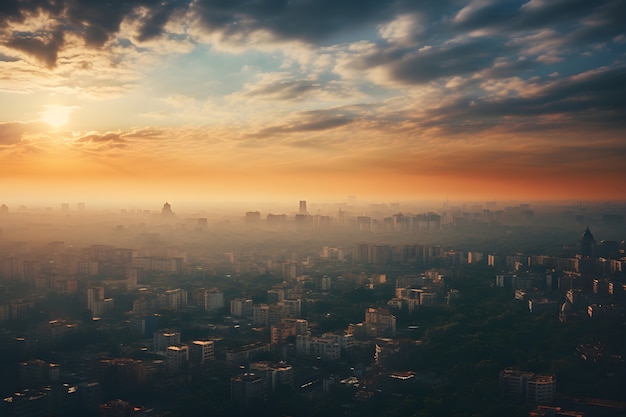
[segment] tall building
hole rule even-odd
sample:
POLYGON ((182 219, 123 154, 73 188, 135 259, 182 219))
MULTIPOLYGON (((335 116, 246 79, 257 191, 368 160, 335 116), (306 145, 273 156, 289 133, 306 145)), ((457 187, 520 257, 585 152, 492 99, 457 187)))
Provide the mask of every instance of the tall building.
POLYGON ((299 201, 299 214, 307 214, 307 204, 306 200, 303 200, 299 201))
POLYGON ((162 211, 161 209, 161 214, 165 216, 169 216, 173 215, 173 210, 172 212, 171 206, 167 201, 163 206, 162 211))
POLYGON ((592 258, 594 254, 595 239, 593 235, 590 231, 588 226, 585 231, 581 237, 580 242, 581 256, 584 258, 592 258))

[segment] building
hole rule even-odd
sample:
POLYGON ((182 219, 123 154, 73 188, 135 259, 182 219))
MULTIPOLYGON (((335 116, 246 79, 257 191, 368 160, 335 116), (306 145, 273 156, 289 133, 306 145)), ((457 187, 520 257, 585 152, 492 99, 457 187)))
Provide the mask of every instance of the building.
POLYGON ((181 345, 171 346, 168 347, 166 353, 166 362, 167 368, 169 372, 174 372, 182 370, 189 362, 189 346, 182 344, 181 345))
POLYGON ((308 321, 303 319, 285 318, 278 323, 271 326, 270 340, 272 345, 285 344, 289 337, 294 337, 300 335, 308 335, 308 321))
POLYGON ((172 212, 171 206, 167 201, 163 206, 161 212, 162 215, 165 216, 172 216, 173 214, 173 210, 172 212))
POLYGON ((110 311, 114 308, 114 300, 111 298, 105 298, 104 287, 88 287, 87 290, 87 307, 92 313, 93 317, 99 317, 110 311))
POLYGON ((251 359, 261 354, 270 352, 270 344, 260 342, 256 342, 251 344, 229 349, 225 349, 226 362, 231 363, 240 363, 247 362, 251 359))
POLYGON ((253 316, 253 304, 254 306, 253 300, 249 299, 237 298, 230 301, 230 314, 235 317, 239 317, 252 318, 253 316))
POLYGON ((531 372, 527 372, 512 368, 507 368, 500 372, 499 378, 499 382, 501 393, 506 397, 514 400, 523 401, 536 404, 548 404, 552 402, 556 393, 556 379, 553 375, 539 374, 535 374, 531 372))
POLYGON ((528 402, 536 404, 549 404, 553 402, 556 391, 556 378, 552 375, 535 374, 528 379, 526 389, 526 398, 528 402))
POLYGON ((270 306, 266 304, 255 304, 253 307, 253 324, 261 326, 269 326, 270 306))
POLYGON ((294 371, 292 366, 282 362, 278 363, 274 363, 266 361, 261 361, 250 364, 250 371, 264 378, 269 391, 274 391, 278 385, 286 386, 292 386, 294 381, 294 371))
POLYGON ((224 297, 222 292, 215 288, 211 289, 203 289, 203 295, 201 304, 206 311, 214 311, 220 309, 224 307, 224 297))
POLYGON ((365 322, 366 334, 371 337, 390 337, 395 335, 396 331, 396 317, 386 309, 382 308, 368 308, 365 313, 365 322))
POLYGON ((166 352, 168 347, 173 346, 179 345, 181 342, 181 333, 167 329, 163 329, 153 333, 154 352, 166 352))
POLYGON ((189 355, 190 363, 197 365, 203 366, 207 362, 215 359, 215 349, 213 341, 208 341, 196 340, 191 343, 189 355))
POLYGON ((183 307, 187 306, 188 300, 187 291, 179 288, 177 289, 172 289, 165 291, 164 296, 164 307, 170 310, 176 311, 183 307))
POLYGON ((247 405, 254 401, 263 401, 267 399, 268 390, 267 386, 266 379, 261 376, 254 373, 244 373, 231 378, 231 399, 237 403, 247 405))
POLYGON ((342 335, 327 333, 319 337, 315 337, 308 335, 300 335, 296 336, 296 352, 301 355, 310 356, 314 356, 326 360, 335 361, 341 358, 342 351, 349 351, 353 346, 354 340, 351 334, 342 335))
POLYGON ((593 234, 590 231, 588 226, 585 231, 581 237, 579 241, 580 245, 580 253, 583 258, 593 258, 594 255, 595 241, 593 234))

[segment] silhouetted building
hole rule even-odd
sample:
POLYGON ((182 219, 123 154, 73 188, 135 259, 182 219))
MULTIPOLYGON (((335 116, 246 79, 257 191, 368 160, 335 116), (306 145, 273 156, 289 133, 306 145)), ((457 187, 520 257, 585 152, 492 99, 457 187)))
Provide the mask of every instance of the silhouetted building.
POLYGON ((588 227, 587 227, 580 240, 580 244, 581 256, 584 258, 592 258, 594 254, 595 239, 594 238, 588 227))
POLYGON ((169 216, 173 215, 173 210, 172 212, 171 206, 167 201, 163 206, 162 211, 161 209, 161 214, 165 216, 169 216))

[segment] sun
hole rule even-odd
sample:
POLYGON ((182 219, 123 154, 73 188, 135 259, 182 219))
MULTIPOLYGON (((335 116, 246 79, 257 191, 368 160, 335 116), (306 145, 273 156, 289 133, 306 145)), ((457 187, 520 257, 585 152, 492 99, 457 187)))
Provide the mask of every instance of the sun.
POLYGON ((40 113, 40 120, 48 124, 53 127, 57 128, 64 125, 69 121, 69 117, 73 110, 73 107, 54 105, 46 105, 44 111, 40 113))

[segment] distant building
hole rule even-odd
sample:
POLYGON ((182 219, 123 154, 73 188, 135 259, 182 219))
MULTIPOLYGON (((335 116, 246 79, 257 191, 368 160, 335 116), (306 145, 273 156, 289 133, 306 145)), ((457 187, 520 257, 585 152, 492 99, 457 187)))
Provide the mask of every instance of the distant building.
POLYGON ((230 301, 230 314, 233 316, 238 317, 253 318, 253 304, 254 306, 253 300, 249 299, 237 298, 230 301))
POLYGON ((500 390, 504 396, 514 400, 525 401, 536 404, 550 404, 553 400, 556 393, 556 379, 554 375, 538 374, 527 372, 512 368, 507 368, 500 372, 499 379, 500 390))
POLYGON ((580 253, 583 258, 592 258, 594 255, 595 240, 593 235, 590 231, 588 226, 585 231, 581 237, 579 242, 580 244, 580 253))
POLYGON ((187 306, 188 298, 187 291, 179 288, 165 291, 164 296, 164 308, 175 311, 187 306))
POLYGON ((231 363, 241 363, 246 362, 255 357, 261 354, 270 352, 270 344, 260 342, 256 342, 251 344, 242 346, 237 348, 225 349, 226 358, 226 362, 231 363))
POLYGON ((168 371, 175 372, 181 370, 186 366, 189 361, 189 346, 182 344, 180 345, 168 346, 166 352, 166 362, 168 371))
POLYGON ((245 215, 244 221, 246 225, 258 224, 260 222, 261 216, 260 212, 259 211, 256 211, 252 212, 246 212, 245 215))
POLYGON ((250 364, 250 371, 257 375, 265 378, 268 389, 274 391, 278 385, 287 386, 292 386, 294 381, 294 371, 292 366, 283 362, 279 363, 274 363, 266 361, 258 362, 250 364))
POLYGON ((215 349, 213 341, 205 341, 197 340, 192 342, 190 346, 189 359, 191 364, 203 366, 208 362, 215 359, 215 349))
POLYGON ((270 340, 272 345, 284 344, 289 337, 294 337, 300 335, 304 335, 308 334, 308 320, 291 318, 285 318, 278 323, 271 326, 270 340))
POLYGON ((301 355, 318 357, 321 359, 335 361, 341 358, 342 351, 348 351, 352 348, 354 341, 353 335, 349 334, 342 335, 326 333, 319 337, 315 337, 308 335, 298 335, 296 338, 296 352, 301 355))
POLYGON ((231 400, 240 404, 248 404, 254 401, 262 401, 267 399, 268 389, 266 379, 261 376, 254 373, 244 373, 231 378, 231 400))
POLYGON ((172 212, 171 206, 167 201, 163 206, 161 213, 164 216, 169 216, 173 215, 173 210, 172 212))
POLYGON ((396 317, 386 309, 380 308, 368 308, 365 313, 365 326, 367 335, 371 337, 387 337, 394 336, 396 332, 396 317))
POLYGON ((556 392, 556 378, 552 375, 544 375, 536 374, 528 379, 526 390, 526 398, 528 402, 536 404, 548 404, 552 403, 556 392))
POLYGON ((154 351, 159 352, 166 352, 167 348, 171 346, 175 346, 181 344, 181 333, 167 329, 163 329, 154 333, 153 335, 154 351))
POLYGON ((205 311, 214 311, 220 309, 224 307, 224 297, 223 292, 215 288, 211 289, 201 289, 201 293, 202 295, 201 300, 201 304, 205 311))

